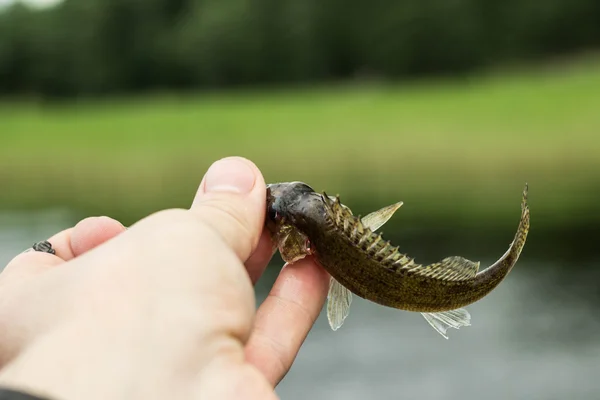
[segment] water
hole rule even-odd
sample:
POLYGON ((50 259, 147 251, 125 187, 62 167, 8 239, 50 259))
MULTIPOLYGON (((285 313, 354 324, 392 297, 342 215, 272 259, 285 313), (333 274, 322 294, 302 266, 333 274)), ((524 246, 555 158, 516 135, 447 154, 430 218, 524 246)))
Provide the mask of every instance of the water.
POLYGON ((419 314, 391 310, 359 299, 353 301, 351 313, 343 327, 335 333, 329 330, 325 316, 321 316, 315 329, 307 340, 293 368, 277 390, 283 399, 362 399, 369 398, 414 399, 545 399, 591 399, 600 397, 600 347, 598 310, 590 309, 586 304, 562 306, 531 290, 534 277, 515 271, 498 290, 480 302, 467 308, 472 316, 472 326, 450 331, 450 340, 445 340, 432 329, 419 314), (569 333, 575 331, 576 341, 569 333))
MULTIPOLYGON (((327 399, 362 400, 366 398, 460 400, 503 399, 551 400, 555 399, 588 400, 600 398, 600 307, 593 296, 598 280, 583 273, 580 280, 565 280, 552 265, 521 262, 500 287, 487 297, 468 308, 472 316, 472 326, 449 331, 450 340, 445 340, 431 328, 419 314, 388 309, 355 297, 350 314, 342 329, 332 332, 323 313, 303 346, 291 371, 278 387, 277 392, 283 400, 310 399, 327 399)), ((33 243, 69 226, 74 222, 68 213, 59 210, 48 213, 0 215, 0 269, 14 255, 33 243)), ((261 291, 258 296, 260 302, 267 293, 261 291)))

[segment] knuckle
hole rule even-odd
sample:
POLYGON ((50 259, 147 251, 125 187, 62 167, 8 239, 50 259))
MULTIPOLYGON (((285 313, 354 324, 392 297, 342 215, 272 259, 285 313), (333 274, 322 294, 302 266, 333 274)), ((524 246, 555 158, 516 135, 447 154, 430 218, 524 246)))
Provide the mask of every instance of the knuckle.
POLYGON ((263 373, 267 376, 269 380, 275 383, 279 381, 286 375, 294 360, 293 355, 289 354, 289 349, 287 348, 265 332, 255 329, 250 344, 247 348, 247 356, 251 362, 261 366, 263 369, 263 373))
POLYGON ((218 199, 207 199, 191 210, 175 208, 160 211, 152 215, 147 223, 161 227, 157 230, 163 235, 174 235, 181 236, 182 243, 188 243, 193 240, 197 240, 198 236, 205 236, 210 233, 219 238, 237 254, 241 257, 249 257, 257 245, 260 238, 261 229, 255 229, 259 222, 254 220, 252 213, 247 212, 247 206, 242 203, 235 203, 218 199))
POLYGON ((153 231, 162 236, 167 235, 174 235, 181 236, 176 239, 183 241, 194 240, 200 235, 205 235, 209 228, 204 224, 198 224, 197 219, 193 217, 192 213, 188 210, 176 208, 171 209, 162 210, 149 217, 147 223, 152 225, 151 228, 155 228, 153 231))
POLYGON ((166 257, 171 257, 174 251, 178 253, 184 251, 189 259, 203 259, 206 255, 207 248, 211 248, 211 255, 216 252, 225 253, 225 244, 210 225, 194 216, 189 210, 181 209, 166 209, 158 212, 141 221, 131 228, 133 234, 139 228, 138 234, 134 235, 139 246, 145 249, 149 246, 153 246, 152 254, 162 254, 166 257), (158 250, 164 248, 168 250, 164 252, 158 250))
POLYGON ((251 224, 253 223, 240 213, 240 208, 228 202, 224 202, 210 199, 201 203, 196 214, 203 223, 207 224, 227 243, 236 250, 236 253, 249 256, 258 242, 258 235, 254 234, 251 224))

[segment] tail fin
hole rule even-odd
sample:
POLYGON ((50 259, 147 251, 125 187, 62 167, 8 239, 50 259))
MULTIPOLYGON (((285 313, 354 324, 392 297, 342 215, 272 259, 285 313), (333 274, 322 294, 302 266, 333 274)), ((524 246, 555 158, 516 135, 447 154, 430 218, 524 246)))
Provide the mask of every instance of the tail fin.
POLYGON ((486 269, 478 273, 475 278, 476 284, 480 286, 483 296, 492 290, 505 278, 516 263, 520 255, 525 244, 530 227, 530 214, 527 202, 528 186, 526 183, 522 197, 521 210, 522 210, 520 222, 516 233, 514 239, 506 253, 492 265, 486 269))

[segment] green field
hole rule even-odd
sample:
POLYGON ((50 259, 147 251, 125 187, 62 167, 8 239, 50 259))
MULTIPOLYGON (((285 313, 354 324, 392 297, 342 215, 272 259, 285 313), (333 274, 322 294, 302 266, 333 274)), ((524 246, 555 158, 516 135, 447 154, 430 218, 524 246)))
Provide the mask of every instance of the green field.
POLYGON ((341 194, 342 200, 361 211, 403 199, 403 220, 444 218, 458 220, 466 224, 487 221, 515 225, 519 214, 520 193, 525 182, 529 182, 533 222, 539 226, 600 220, 595 204, 600 193, 600 62, 589 62, 578 66, 474 77, 467 79, 405 84, 362 84, 314 89, 220 93, 182 97, 154 95, 139 99, 81 101, 75 104, 45 106, 31 102, 0 102, 0 208, 37 208, 49 205, 74 207, 83 214, 111 214, 130 222, 158 208, 187 206, 203 173, 213 160, 226 155, 242 155, 255 160, 269 181, 303 180, 318 190, 341 194))

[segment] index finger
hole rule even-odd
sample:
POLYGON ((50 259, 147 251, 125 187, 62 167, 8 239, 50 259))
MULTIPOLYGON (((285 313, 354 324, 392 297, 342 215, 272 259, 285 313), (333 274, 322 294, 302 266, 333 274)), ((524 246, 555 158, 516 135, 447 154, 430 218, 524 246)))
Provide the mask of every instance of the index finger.
POLYGON ((327 296, 330 278, 328 273, 322 268, 316 264, 311 256, 291 264, 285 264, 270 293, 258 310, 256 314, 254 329, 245 349, 247 361, 256 366, 265 376, 272 385, 276 386, 286 374, 290 368, 300 348, 319 315, 327 296))

